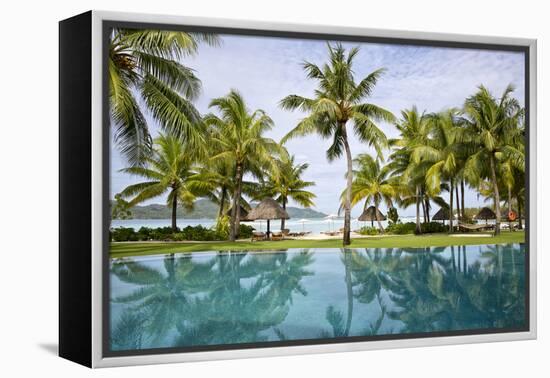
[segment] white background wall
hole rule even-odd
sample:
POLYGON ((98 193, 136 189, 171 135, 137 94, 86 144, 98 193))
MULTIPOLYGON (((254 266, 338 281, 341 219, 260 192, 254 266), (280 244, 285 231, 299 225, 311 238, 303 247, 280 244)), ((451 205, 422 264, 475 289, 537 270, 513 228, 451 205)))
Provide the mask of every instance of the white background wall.
MULTIPOLYGON (((92 372, 55 356, 57 337, 57 148, 57 66, 58 60, 57 21, 89 9, 96 9, 293 22, 439 32, 527 37, 539 39, 539 86, 538 99, 539 140, 548 142, 550 135, 547 127, 550 80, 545 68, 550 60, 546 44, 550 41, 549 14, 544 1, 474 0, 441 1, 417 0, 391 1, 301 0, 247 1, 243 0, 197 1, 131 0, 109 1, 32 1, 17 0, 2 2, 0 57, 0 178, 0 375, 4 377, 33 376, 80 377, 88 376, 111 377, 126 375, 136 377, 288 377, 299 376, 338 377, 349 376, 372 377, 460 377, 469 376, 522 377, 548 375, 549 337, 547 289, 550 285, 545 255, 546 242, 542 231, 548 223, 539 221, 539 340, 535 341, 335 354, 203 363, 109 369, 92 372)), ((547 169, 550 152, 546 143, 539 150, 539 194, 549 193, 547 169)), ((539 212, 549 214, 548 201, 539 198, 539 212)))

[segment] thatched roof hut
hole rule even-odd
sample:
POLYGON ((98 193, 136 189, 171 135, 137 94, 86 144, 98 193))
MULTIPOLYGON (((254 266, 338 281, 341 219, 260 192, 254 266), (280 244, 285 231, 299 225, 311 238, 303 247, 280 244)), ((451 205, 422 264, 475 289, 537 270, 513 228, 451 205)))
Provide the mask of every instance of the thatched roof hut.
POLYGON ((449 214, 450 216, 449 209, 444 208, 440 208, 439 211, 438 211, 433 215, 432 220, 437 221, 444 221, 449 220, 449 214))
POLYGON ((376 220, 382 221, 386 220, 386 216, 379 211, 375 212, 375 206, 371 206, 364 210, 363 213, 359 216, 358 220, 361 221, 371 221, 371 225, 376 220), (375 218, 375 214, 376 212, 376 216, 375 218))
POLYGON ((288 214, 274 199, 270 198, 265 198, 253 209, 248 213, 247 220, 267 220, 267 233, 269 238, 270 230, 270 220, 277 219, 290 219, 288 214))
POLYGON ((274 199, 270 198, 265 198, 253 209, 247 214, 247 219, 254 220, 263 220, 284 219, 288 219, 290 218, 288 214, 274 199))
POLYGON ((485 220, 492 219, 496 219, 496 215, 490 208, 486 207, 483 207, 476 216, 476 219, 481 219, 485 220))

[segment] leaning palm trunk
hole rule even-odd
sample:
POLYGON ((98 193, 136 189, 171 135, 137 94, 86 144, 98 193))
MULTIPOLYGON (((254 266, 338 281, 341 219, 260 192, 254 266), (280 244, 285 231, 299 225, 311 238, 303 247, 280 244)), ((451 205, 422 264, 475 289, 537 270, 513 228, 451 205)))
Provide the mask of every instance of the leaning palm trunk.
POLYGON ((453 181, 451 178, 450 183, 450 189, 449 194, 450 192, 449 201, 449 233, 452 233, 453 231, 453 198, 454 192, 453 194, 454 188, 453 181))
POLYGON ((233 197, 232 202, 232 206, 230 228, 230 240, 235 242, 237 235, 240 224, 239 215, 240 217, 240 207, 239 200, 241 197, 242 172, 242 166, 237 163, 235 179, 236 183, 233 197))
POLYGON ((427 222, 430 222, 430 199, 428 198, 426 198, 425 203, 426 212, 426 216, 427 222))
POLYGON ((378 216, 379 210, 379 205, 378 201, 375 201, 375 215, 379 229, 381 234, 384 234, 384 229, 380 220, 378 216))
POLYGON ((218 215, 218 218, 221 218, 224 214, 225 204, 227 192, 227 190, 225 186, 224 185, 221 189, 220 203, 218 215))
MULTIPOLYGON (((283 218, 281 218, 281 231, 282 233, 285 228, 285 219, 283 218)), ((282 201, 282 207, 286 212, 286 200, 283 196, 282 201)))
POLYGON ((420 200, 421 202, 420 195, 420 187, 418 184, 416 187, 416 223, 415 234, 417 234, 417 235, 422 233, 420 223, 420 200))
POLYGON ((339 126, 342 128, 343 144, 344 144, 347 161, 347 184, 345 202, 344 207, 345 211, 344 216, 344 226, 343 245, 347 245, 351 244, 351 239, 350 235, 351 231, 351 207, 352 185, 353 175, 352 168, 352 157, 349 144, 347 138, 345 123, 343 123, 339 126))
POLYGON ((496 175, 495 164, 493 155, 491 155, 489 161, 490 159, 490 167, 494 193, 495 211, 496 218, 495 221, 495 229, 494 234, 499 236, 500 232, 501 213, 500 210, 500 198, 497 179, 496 175))
POLYGON ((507 189, 508 205, 508 215, 507 215, 509 230, 512 231, 513 231, 512 224, 512 222, 510 218, 510 215, 512 211, 512 195, 511 188, 509 185, 507 189))

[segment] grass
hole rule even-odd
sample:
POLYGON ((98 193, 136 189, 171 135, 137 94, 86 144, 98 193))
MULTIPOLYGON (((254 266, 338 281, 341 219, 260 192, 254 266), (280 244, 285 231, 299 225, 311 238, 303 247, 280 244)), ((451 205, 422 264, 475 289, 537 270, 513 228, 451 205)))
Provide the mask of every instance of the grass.
MULTIPOLYGON (((243 241, 229 242, 225 241, 221 242, 116 242, 111 243, 110 257, 140 256, 147 255, 173 253, 186 253, 202 251, 245 250, 274 250, 292 248, 342 248, 341 238, 330 240, 290 240, 257 242, 243 241)), ((487 237, 483 236, 451 236, 447 234, 434 234, 417 236, 413 235, 398 235, 378 237, 375 236, 361 239, 354 239, 348 248, 406 248, 429 247, 439 247, 455 245, 503 244, 524 242, 525 238, 524 230, 514 232, 503 232, 498 236, 487 237)))

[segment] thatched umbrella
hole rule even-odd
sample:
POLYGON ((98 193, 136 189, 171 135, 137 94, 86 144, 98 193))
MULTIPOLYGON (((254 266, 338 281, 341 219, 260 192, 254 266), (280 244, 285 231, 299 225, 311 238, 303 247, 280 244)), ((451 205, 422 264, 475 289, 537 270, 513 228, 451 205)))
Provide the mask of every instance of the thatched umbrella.
POLYGON ((386 220, 386 216, 379 211, 375 212, 375 208, 374 206, 370 206, 365 210, 363 212, 359 218, 357 219, 360 221, 371 221, 371 226, 374 227, 374 222, 375 220, 384 221, 386 220), (375 214, 376 212, 376 216, 375 218, 375 214))
POLYGON ((449 209, 444 208, 440 208, 438 212, 436 212, 432 218, 432 220, 439 221, 443 221, 443 224, 445 224, 445 221, 449 219, 449 209))
POLYGON ((488 219, 496 219, 496 215, 495 214, 490 208, 485 207, 483 208, 482 208, 476 216, 476 219, 483 219, 486 221, 486 225, 488 219))
POLYGON ((257 220, 267 220, 267 233, 268 239, 270 234, 270 220, 279 219, 290 219, 288 214, 276 201, 271 198, 265 198, 253 209, 248 213, 247 219, 252 221, 257 220))

